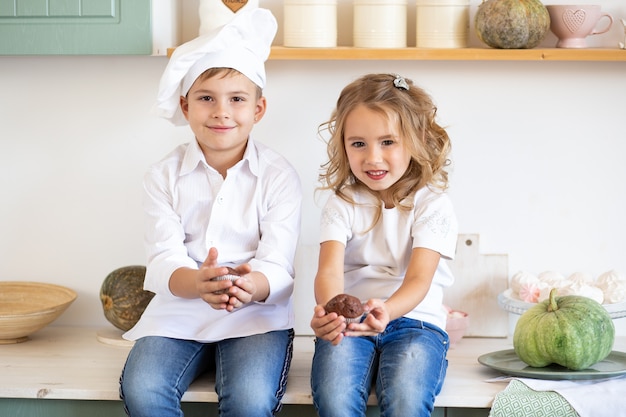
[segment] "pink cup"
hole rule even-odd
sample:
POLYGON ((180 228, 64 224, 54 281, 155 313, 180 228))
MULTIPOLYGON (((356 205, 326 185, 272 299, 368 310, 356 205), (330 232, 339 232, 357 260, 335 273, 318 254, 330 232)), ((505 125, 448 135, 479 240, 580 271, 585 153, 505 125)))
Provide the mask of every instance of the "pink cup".
POLYGON ((561 48, 587 48, 586 38, 587 36, 605 33, 611 28, 613 21, 612 15, 601 11, 600 5, 546 5, 551 20, 550 27, 551 31, 559 38, 556 47, 561 48), (596 27, 602 18, 608 18, 608 24, 602 29, 598 30, 596 27))

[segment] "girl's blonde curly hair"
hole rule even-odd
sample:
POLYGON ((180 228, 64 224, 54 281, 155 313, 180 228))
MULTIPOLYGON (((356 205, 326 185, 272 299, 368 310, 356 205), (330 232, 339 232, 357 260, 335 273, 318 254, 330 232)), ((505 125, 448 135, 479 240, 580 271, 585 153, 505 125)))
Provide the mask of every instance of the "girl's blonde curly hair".
MULTIPOLYGON (((319 134, 327 130, 330 136, 327 142, 328 161, 321 165, 322 170, 319 176, 320 190, 331 190, 343 199, 353 204, 356 204, 345 191, 349 188, 367 191, 377 197, 377 193, 371 190, 356 178, 351 171, 344 143, 345 120, 350 112, 358 105, 362 105, 385 116, 391 121, 397 121, 402 142, 412 157, 406 172, 389 190, 394 205, 400 209, 409 210, 413 208, 412 201, 405 199, 426 185, 442 191, 448 188, 448 175, 446 168, 449 164, 450 142, 447 131, 435 122, 437 109, 428 93, 413 84, 411 80, 388 74, 368 74, 347 85, 342 91, 330 119, 319 126, 319 134)), ((373 224, 378 220, 379 214, 373 224)))

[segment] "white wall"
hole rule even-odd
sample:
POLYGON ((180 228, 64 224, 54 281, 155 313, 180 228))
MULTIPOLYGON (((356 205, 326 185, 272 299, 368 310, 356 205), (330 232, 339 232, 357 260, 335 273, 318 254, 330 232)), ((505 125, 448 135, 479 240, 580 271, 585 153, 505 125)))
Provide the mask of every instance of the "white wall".
MULTIPOLYGON (((319 205, 313 195, 319 165, 324 161, 325 150, 316 133, 318 124, 327 119, 342 86, 366 72, 403 73, 430 92, 439 106, 440 122, 448 127, 453 143, 453 168, 451 194, 457 209, 462 233, 480 233, 482 253, 508 253, 510 274, 522 269, 535 272, 551 269, 567 274, 581 270, 597 275, 612 268, 626 273, 626 216, 626 185, 624 101, 626 94, 626 62, 583 62, 268 61, 268 114, 253 132, 257 138, 277 148, 297 166, 305 191, 302 245, 316 245, 319 205)), ((0 280, 41 280, 69 286, 79 293, 78 299, 55 324, 74 325, 106 325, 97 294, 103 279, 112 270, 125 265, 144 264, 140 186, 144 170, 178 143, 192 139, 188 127, 176 128, 149 114, 167 57, 117 57, 95 56, 53 57, 4 57, 0 57, 0 179, 3 193, 0 208, 0 280)), ((299 300, 299 332, 306 332, 310 315, 309 300, 299 300)), ((296 281, 300 295, 310 293, 312 270, 296 281)), ((626 4, 604 1, 617 17, 626 17, 626 4)), ((608 48, 620 41, 619 33, 603 35, 608 48)), ((621 334, 626 335, 626 318, 615 321, 621 334)))

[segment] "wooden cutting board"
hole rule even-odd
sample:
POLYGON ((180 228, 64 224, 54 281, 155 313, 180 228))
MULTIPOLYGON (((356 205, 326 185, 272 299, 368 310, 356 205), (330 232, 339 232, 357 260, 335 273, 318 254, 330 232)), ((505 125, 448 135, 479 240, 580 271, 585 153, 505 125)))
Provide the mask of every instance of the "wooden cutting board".
POLYGON ((125 340, 122 336, 124 331, 118 329, 113 327, 105 327, 97 330, 96 336, 98 341, 104 344, 123 347, 131 347, 134 345, 134 341, 125 340))
POLYGON ((470 326, 465 337, 507 337, 509 330, 508 313, 497 305, 497 295, 508 288, 508 254, 481 254, 479 250, 479 234, 460 234, 457 241, 456 258, 448 263, 455 277, 455 282, 453 286, 444 290, 444 303, 453 309, 468 312, 470 319, 470 326))

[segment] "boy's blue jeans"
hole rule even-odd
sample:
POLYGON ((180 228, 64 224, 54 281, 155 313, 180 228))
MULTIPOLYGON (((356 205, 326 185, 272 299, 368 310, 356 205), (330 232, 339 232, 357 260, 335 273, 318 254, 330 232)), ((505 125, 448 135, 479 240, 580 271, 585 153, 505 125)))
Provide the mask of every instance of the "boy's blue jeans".
POLYGON ((216 379, 215 387, 219 400, 219 416, 241 417, 272 416, 282 408, 280 401, 285 391, 288 371, 292 356, 294 330, 285 330, 209 343, 204 343, 160 337, 145 337, 136 341, 129 355, 120 379, 120 394, 127 414, 132 417, 166 417, 183 416, 179 402, 193 380, 208 369, 215 369, 216 379))
POLYGON ((400 318, 390 322, 385 331, 377 336, 368 337, 345 337, 337 347, 321 339, 316 340, 311 379, 314 404, 320 417, 353 417, 366 415, 366 405, 374 379, 381 417, 429 417, 433 411, 435 396, 441 391, 448 364, 446 357, 449 345, 449 335, 437 327, 422 321, 405 318, 400 318))

